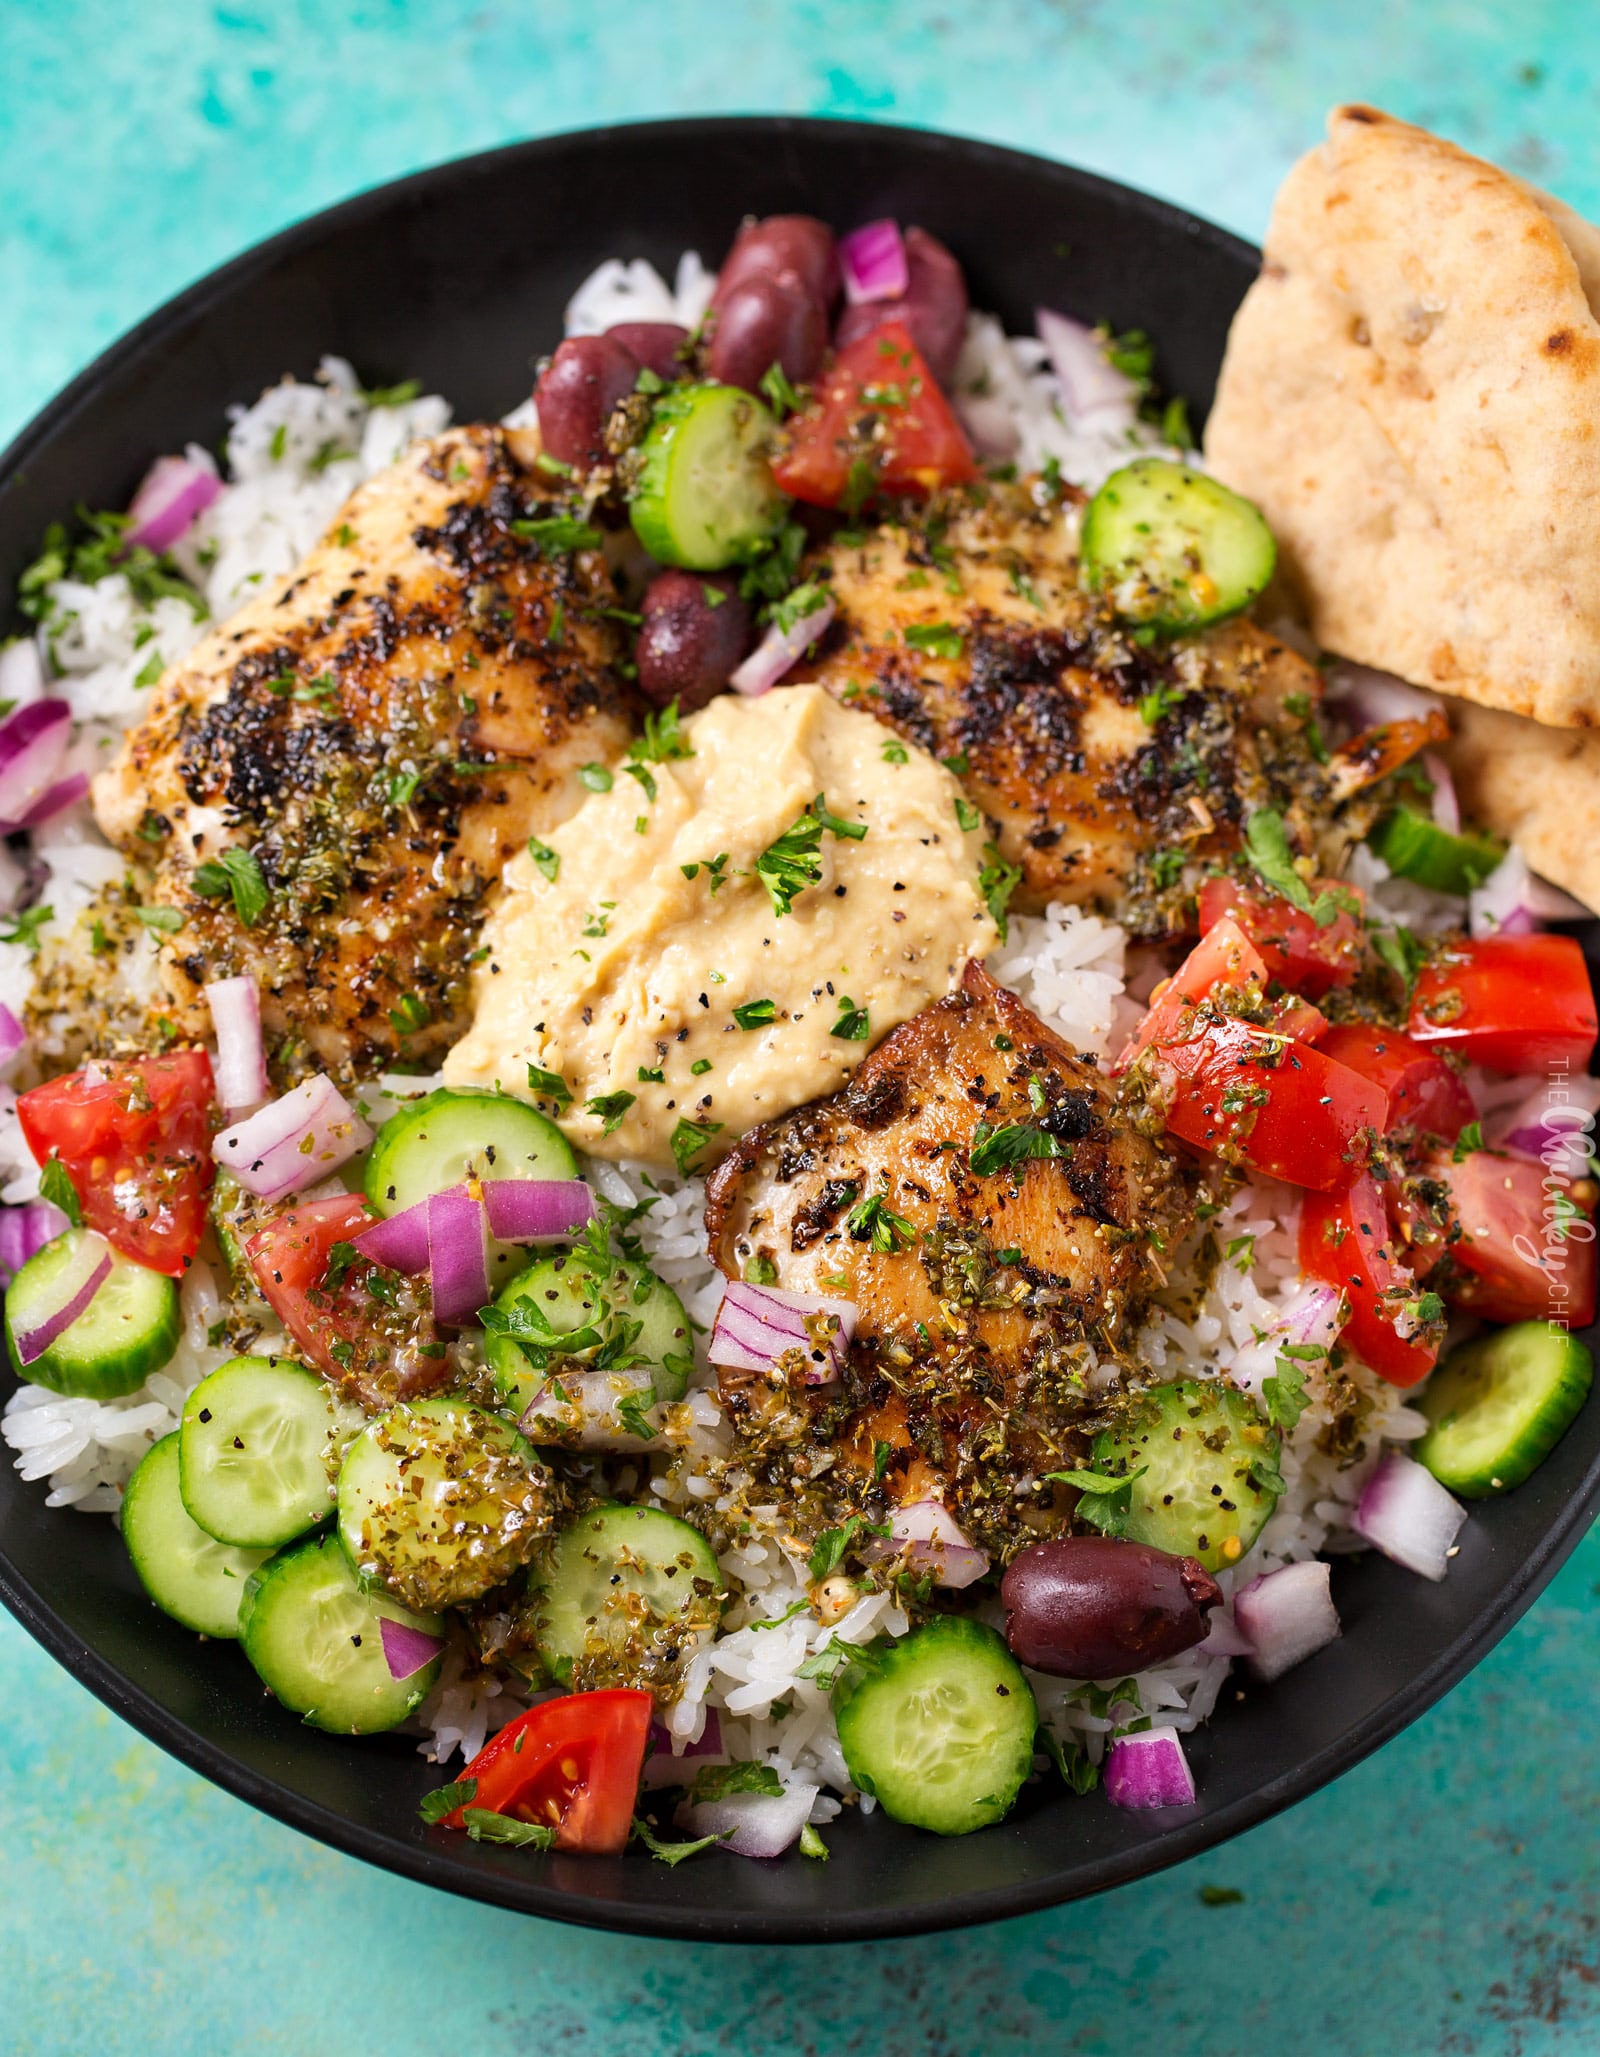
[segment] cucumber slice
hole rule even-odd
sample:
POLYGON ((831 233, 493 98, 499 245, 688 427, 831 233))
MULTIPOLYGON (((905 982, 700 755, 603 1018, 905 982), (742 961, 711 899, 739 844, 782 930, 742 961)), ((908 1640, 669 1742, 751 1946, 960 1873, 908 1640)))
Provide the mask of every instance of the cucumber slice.
POLYGON ((1451 833, 1410 807, 1403 804, 1381 819, 1366 841, 1393 874, 1412 880, 1437 891, 1464 896, 1481 885, 1499 865, 1505 854, 1505 845, 1486 835, 1451 833))
POLYGON ((706 1539, 688 1523, 648 1506, 608 1505, 595 1508, 559 1533, 530 1574, 527 1608, 538 1653, 553 1678, 577 1691, 612 1686, 669 1689, 683 1656, 717 1628, 727 1597, 718 1563, 706 1539))
POLYGON ((1277 1472, 1278 1434, 1264 1423, 1248 1395, 1210 1381, 1188 1381, 1153 1389, 1136 1402, 1125 1430, 1101 1432, 1093 1446, 1093 1469, 1104 1476, 1135 1476, 1128 1508, 1113 1532, 1179 1556, 1192 1556, 1213 1572, 1238 1563, 1253 1544, 1274 1507, 1282 1486, 1277 1472))
POLYGON ((317 1374, 287 1359, 237 1356, 201 1381, 185 1402, 180 1434, 182 1494, 188 1513, 208 1533, 225 1543, 274 1549, 302 1534, 331 1510, 326 1454, 335 1426, 328 1386, 317 1374))
POLYGON ((195 1523, 185 1508, 180 1487, 180 1436, 175 1431, 155 1443, 136 1468, 126 1488, 121 1515, 122 1532, 135 1571, 148 1595, 161 1610, 194 1632, 220 1639, 238 1637, 241 1605, 249 1579, 270 1553, 263 1549, 242 1548, 221 1544, 195 1523))
POLYGON ((490 1590, 522 1567, 551 1523, 551 1477, 527 1440, 501 1417, 460 1398, 444 1397, 402 1403, 374 1422, 350 1444, 341 1467, 337 1489, 338 1531, 352 1564, 364 1580, 379 1580, 408 1604, 426 1612, 463 1604, 490 1590))
POLYGON ((1032 1769, 1037 1707, 1026 1677, 994 1629, 965 1617, 936 1617, 900 1640, 873 1643, 868 1666, 847 1672, 833 1695, 840 1744, 853 1781, 897 1820, 942 1835, 962 1835, 1002 1819, 1032 1769))
POLYGON ((404 1679, 394 1679, 384 1651, 381 1623, 386 1618, 431 1636, 443 1633, 439 1614, 413 1612, 385 1594, 369 1592, 360 1583, 336 1537, 324 1535, 303 1538, 268 1559, 248 1580, 238 1626, 246 1656, 276 1699, 312 1726, 339 1734, 370 1734, 394 1728, 424 1699, 438 1677, 441 1659, 437 1657, 404 1679))
POLYGON ((1170 460, 1142 458, 1115 472, 1099 489, 1083 518, 1080 547, 1083 576, 1089 591, 1106 592, 1119 615, 1164 633, 1182 634, 1224 619, 1246 608, 1267 586, 1275 567, 1275 543, 1259 509, 1212 478, 1170 460))
POLYGON ((664 564, 707 572, 746 562, 761 552, 782 525, 788 502, 774 480, 769 462, 777 431, 777 421, 759 400, 735 387, 709 384, 675 389, 660 400, 640 451, 642 464, 630 511, 633 528, 644 548, 664 564))
MULTIPOLYGON (((389 1217, 469 1178, 568 1180, 578 1175, 573 1150, 554 1122, 514 1096, 478 1089, 440 1089, 392 1116, 379 1131, 367 1164, 364 1191, 377 1212, 389 1217)), ((526 1252, 516 1244, 489 1241, 490 1283, 497 1289, 525 1262, 526 1252)))
POLYGON ((8 1354, 15 1375, 67 1395, 106 1399, 130 1394, 173 1357, 179 1338, 178 1287, 174 1281, 111 1250, 112 1269, 83 1313, 35 1360, 24 1367, 18 1354, 15 1335, 38 1325, 35 1316, 61 1304, 60 1285, 64 1273, 86 1261, 85 1243, 103 1241, 92 1230, 69 1229, 38 1251, 20 1268, 5 1296, 5 1331, 8 1354))
MULTIPOLYGON (((684 1308, 673 1291, 642 1264, 614 1256, 600 1257, 586 1247, 542 1258, 510 1282, 494 1304, 511 1319, 519 1321, 534 1356, 510 1334, 488 1333, 485 1344, 487 1360, 500 1403, 520 1416, 536 1398, 550 1389, 545 1367, 537 1358, 616 1374, 623 1384, 637 1384, 639 1397, 653 1386, 655 1401, 675 1402, 683 1397, 693 1365, 692 1333, 684 1308), (621 1375, 635 1371, 640 1375, 631 1382, 621 1375)), ((552 1396, 553 1420, 561 1418, 559 1396, 552 1396)))
POLYGON ((1451 1351, 1430 1377, 1420 1404, 1432 1426, 1415 1448, 1416 1457, 1452 1492, 1464 1498, 1482 1498, 1508 1491, 1525 1481, 1554 1447, 1581 1409, 1593 1382, 1593 1358, 1588 1348, 1572 1335, 1541 1321, 1526 1321, 1487 1334, 1451 1351))

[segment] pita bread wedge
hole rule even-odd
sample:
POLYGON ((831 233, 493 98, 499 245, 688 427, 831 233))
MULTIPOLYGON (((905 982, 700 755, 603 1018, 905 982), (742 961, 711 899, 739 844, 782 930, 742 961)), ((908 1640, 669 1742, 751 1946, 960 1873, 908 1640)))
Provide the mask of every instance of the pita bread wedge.
POLYGON ((1217 475, 1262 506, 1279 540, 1285 578, 1324 647, 1445 692, 1562 727, 1600 727, 1600 231, 1548 196, 1432 135, 1365 107, 1345 106, 1330 116, 1329 139, 1292 169, 1275 204, 1262 271, 1236 315, 1205 446, 1217 475))
POLYGON ((1555 729, 1504 712, 1464 704, 1452 710, 1453 736, 1445 750, 1465 816, 1519 845, 1532 868, 1600 913, 1600 733, 1555 729))

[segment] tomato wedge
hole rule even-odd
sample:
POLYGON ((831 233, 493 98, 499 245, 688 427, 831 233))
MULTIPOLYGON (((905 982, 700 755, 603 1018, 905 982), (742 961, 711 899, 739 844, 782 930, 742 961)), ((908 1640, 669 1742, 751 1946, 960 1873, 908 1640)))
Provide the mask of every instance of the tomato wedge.
MULTIPOLYGON (((1332 988, 1352 983, 1361 967, 1364 942, 1361 914, 1341 904, 1329 926, 1320 928, 1312 916, 1281 897, 1225 876, 1206 880, 1198 899, 1200 930, 1206 936, 1225 917, 1237 924, 1259 953, 1269 974, 1308 999, 1315 1000, 1332 988)), ((1355 889, 1334 881, 1313 881, 1312 892, 1336 885, 1340 894, 1360 899, 1355 889)))
POLYGON ((555 1698, 533 1707, 503 1728, 468 1765, 460 1777, 477 1783, 474 1795, 442 1818, 443 1826, 463 1828, 466 1809, 481 1809, 556 1828, 556 1848, 590 1854, 620 1854, 629 1838, 654 1703, 648 1691, 608 1689, 555 1698))
POLYGON ((1389 1383, 1406 1388, 1419 1382, 1435 1365, 1443 1324, 1418 1325, 1410 1336, 1401 1336, 1395 1320, 1420 1297, 1416 1279, 1402 1261, 1388 1223, 1382 1190, 1370 1173, 1364 1173, 1342 1194, 1311 1192, 1303 1199, 1298 1244, 1300 1268, 1306 1275, 1343 1289, 1350 1312, 1340 1339, 1389 1383))
POLYGON ((50 1081, 18 1097, 17 1116, 30 1149, 41 1164, 54 1153, 66 1172, 79 1199, 85 1225, 100 1232, 121 1253, 169 1277, 180 1278, 191 1264, 205 1226, 206 1199, 213 1177, 210 1110, 214 1095, 210 1060, 202 1050, 100 1065, 50 1081))
POLYGON ((876 491, 926 495, 940 487, 965 483, 978 476, 978 466, 967 436, 903 323, 889 322, 841 350, 820 379, 812 403, 788 423, 789 447, 774 461, 773 472, 782 489, 795 498, 819 506, 856 508, 876 491))
POLYGON ((1348 1022, 1329 1027, 1316 1041, 1321 1052, 1381 1086, 1388 1095, 1390 1128, 1410 1126, 1453 1143, 1465 1127, 1476 1118, 1476 1107, 1465 1085, 1436 1050, 1430 1050, 1400 1032, 1363 1022, 1348 1022))
POLYGON ((428 1390, 449 1375, 446 1345, 436 1337, 425 1297, 419 1304, 417 1284, 358 1259, 334 1262, 335 1245, 347 1244, 375 1219, 360 1194, 341 1194, 290 1207, 249 1238, 244 1250, 261 1291, 307 1359, 333 1381, 378 1406, 428 1390))
POLYGON ((1532 1158, 1483 1150, 1471 1152, 1459 1162, 1439 1157, 1428 1168, 1449 1186, 1451 1210, 1462 1234, 1449 1244, 1437 1288, 1447 1300, 1496 1322, 1548 1319, 1575 1328, 1586 1328, 1596 1318, 1596 1268, 1593 1180, 1569 1181, 1532 1158))
POLYGON ((1311 1047, 1236 1020, 1221 1020, 1184 1040, 1154 1046, 1156 1074, 1168 1091, 1167 1130, 1195 1147, 1223 1154, 1290 1183, 1319 1191, 1347 1187, 1363 1168, 1370 1136, 1382 1133, 1387 1123, 1387 1098, 1382 1087, 1311 1047))
POLYGON ((1447 1044, 1469 1060, 1506 1073, 1538 1074, 1559 1071, 1585 1072, 1597 1041, 1596 1003, 1582 951, 1573 938, 1548 933, 1456 941, 1419 975, 1408 1021, 1409 1034, 1418 1042, 1447 1044))
POLYGON ((1186 1017, 1219 985, 1237 988, 1256 986, 1264 993, 1269 973, 1264 959, 1242 927, 1230 917, 1218 917, 1171 977, 1156 986, 1143 1021, 1112 1067, 1114 1072, 1124 1071, 1143 1050, 1156 1043, 1174 1042, 1183 1034, 1186 1017))

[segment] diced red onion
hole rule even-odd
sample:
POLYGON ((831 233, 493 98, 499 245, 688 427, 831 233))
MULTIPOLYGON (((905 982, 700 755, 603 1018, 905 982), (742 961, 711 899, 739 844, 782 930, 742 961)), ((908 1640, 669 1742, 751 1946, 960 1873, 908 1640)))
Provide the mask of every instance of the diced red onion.
POLYGON ((677 1820, 695 1836, 718 1835, 724 1837, 724 1848, 742 1856, 767 1859, 779 1857, 798 1839, 820 1790, 815 1784, 796 1784, 777 1796, 746 1792, 731 1793, 720 1799, 678 1808, 677 1820))
POLYGON ((46 690, 45 671, 38 644, 33 639, 22 639, 0 648, 0 699, 19 706, 43 698, 46 690))
POLYGON ((0 1208, 0 1286, 7 1286, 26 1261, 70 1226, 67 1215, 49 1201, 35 1200, 15 1206, 0 1208))
POLYGON ((704 1731, 697 1741, 686 1743, 678 1754, 673 1754, 671 1733, 660 1723, 652 1720, 649 1733, 654 1746, 645 1761, 641 1777, 642 1786, 653 1789, 687 1783, 699 1767, 708 1762, 726 1763, 730 1758, 723 1746, 718 1709, 707 1709, 704 1731))
POLYGON ((7 831, 37 829, 82 801, 88 794, 90 783, 88 772, 79 771, 69 774, 53 783, 24 810, 20 818, 0 824, 7 831))
POLYGON ((518 1243, 542 1243, 563 1240, 579 1235, 595 1217, 593 1193, 583 1180, 486 1179, 482 1185, 490 1232, 497 1240, 518 1243))
POLYGON ((25 703, 0 722, 0 823, 16 825, 49 790, 56 779, 70 739, 72 710, 63 699, 44 699, 25 703))
POLYGON ((771 1371, 787 1352, 797 1349, 807 1352, 806 1384, 823 1385, 835 1379, 858 1324, 859 1311, 854 1301, 729 1281, 719 1306, 707 1355, 711 1364, 754 1371, 771 1371), (819 1317, 836 1317, 839 1327, 831 1334, 820 1334, 819 1317))
POLYGON ((1583 1073, 1551 1078, 1486 1130, 1490 1142, 1534 1158, 1542 1158, 1553 1149, 1563 1156, 1586 1154, 1596 1115, 1600 1113, 1600 1080, 1583 1073))
POLYGON ((10 1063, 24 1048, 27 1040, 26 1031, 9 1008, 0 1002, 0 1069, 10 1063))
MULTIPOLYGON (((427 1208, 429 1204, 424 1200, 390 1217, 378 1220, 351 1239, 358 1252, 371 1262, 408 1275, 415 1275, 427 1270, 429 1261, 427 1208)), ((464 1185, 453 1190, 467 1193, 464 1185)))
POLYGON ((1152 1729, 1114 1738, 1105 1760, 1104 1787, 1110 1803, 1130 1810, 1190 1805, 1195 1801, 1195 1785, 1180 1738, 1171 1729, 1152 1729))
POLYGON ((1329 667, 1325 675, 1326 696, 1344 713, 1358 730, 1399 720, 1424 719, 1431 713, 1442 711, 1444 704, 1438 695, 1374 668, 1342 660, 1329 667))
POLYGON ((128 510, 129 525, 125 538, 126 548, 141 547, 163 553, 190 530, 198 516, 218 498, 222 486, 212 463, 188 455, 158 457, 138 489, 128 510))
POLYGON ((915 1570, 932 1574, 935 1584, 950 1589, 963 1590, 985 1575, 990 1567, 990 1557, 972 1543, 941 1502, 931 1498, 905 1504, 892 1514, 884 1556, 904 1554, 915 1570))
POLYGON ((1435 751, 1422 752, 1421 764, 1433 786, 1431 813, 1434 824, 1451 834, 1459 834, 1461 825, 1460 807, 1449 765, 1435 751))
POLYGON ((379 1628, 384 1657, 394 1680, 405 1680, 424 1668, 442 1653, 445 1647, 444 1638, 381 1615, 379 1628))
POLYGON ((1020 447, 1021 437, 1014 415, 1004 403, 987 394, 959 394, 954 395, 957 412, 978 454, 985 459, 1004 461, 1014 457, 1020 447))
POLYGON ((1111 409, 1132 411, 1137 395, 1136 383, 1110 363, 1102 338, 1084 324, 1050 309, 1038 308, 1035 315, 1036 331, 1046 347, 1070 416, 1076 420, 1111 409))
POLYGON ((104 1238, 92 1231, 86 1233, 73 1262, 67 1266, 55 1283, 52 1297, 56 1303, 31 1330, 15 1330, 17 1358, 24 1367, 38 1360, 87 1308, 112 1271, 112 1250, 104 1238))
POLYGON ((259 987, 253 978, 236 976, 208 983, 202 988, 212 1015, 218 1044, 214 1076, 219 1102, 228 1113, 258 1107, 270 1094, 261 1024, 259 987))
POLYGON ((1332 1346, 1347 1318, 1343 1295, 1338 1287, 1318 1281, 1306 1280, 1296 1289, 1271 1327, 1237 1354, 1230 1371, 1234 1382, 1248 1391, 1259 1392, 1262 1379, 1274 1373, 1278 1356, 1287 1345, 1327 1350, 1332 1346))
POLYGON ((1383 1457, 1362 1492, 1351 1527, 1393 1561, 1435 1582, 1444 1578, 1452 1545, 1467 1517, 1467 1511, 1422 1464, 1395 1451, 1383 1457))
POLYGON ((489 1298, 488 1257, 486 1212, 481 1200, 463 1185, 430 1197, 426 1202, 429 1263, 435 1317, 444 1324, 457 1325, 474 1320, 489 1298))
POLYGON ((829 597, 785 628, 773 622, 758 647, 731 673, 730 684, 741 694, 752 697, 764 694, 796 663, 810 645, 822 636, 834 618, 837 603, 829 597))
POLYGON ((317 1075, 214 1138, 212 1153, 216 1161, 228 1169, 249 1192, 263 1199, 276 1199, 322 1180, 371 1144, 372 1131, 325 1076, 317 1075))
POLYGON ((909 285, 909 267, 904 241, 896 221, 885 219, 867 223, 839 240, 838 251, 847 301, 853 305, 904 298, 909 285))
POLYGON ((1195 1647, 1206 1654, 1229 1658, 1247 1656, 1252 1653, 1253 1645, 1236 1624, 1228 1611, 1219 1607, 1210 1614, 1208 1632, 1203 1642, 1195 1647))
POLYGON ((1263 1680, 1271 1682, 1341 1635, 1341 1623, 1331 1598, 1329 1565, 1323 1561, 1304 1561, 1255 1578, 1237 1596, 1234 1608, 1238 1627, 1248 1639, 1250 1668, 1263 1680))

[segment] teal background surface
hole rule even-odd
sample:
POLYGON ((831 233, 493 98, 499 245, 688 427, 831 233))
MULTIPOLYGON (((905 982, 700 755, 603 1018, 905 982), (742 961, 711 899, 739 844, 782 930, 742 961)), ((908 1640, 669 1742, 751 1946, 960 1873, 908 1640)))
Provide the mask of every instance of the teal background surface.
MULTIPOLYGON (((207 1786, 121 1725, 0 1617, 0 2050, 37 2053, 575 2052, 599 2056, 968 2057, 966 2053, 1291 2050, 1332 2057, 1429 2050, 1527 2057, 1600 2048, 1600 1855, 1594 1666, 1600 1538, 1592 1534, 1530 1616, 1440 1708, 1333 1788, 1212 1856, 1092 1903, 958 1936, 826 1950, 695 1949, 564 1930, 445 1898, 321 1849, 207 1786)), ((976 134, 1087 164, 1259 237, 1277 180, 1336 100, 1361 97, 1438 128, 1600 214, 1594 115, 1600 12, 1551 0, 1201 8, 1169 0, 603 0, 301 0, 0 1, 0 443, 118 332, 200 273, 304 213, 425 164, 533 133, 671 113, 766 109, 902 121, 976 134)))

